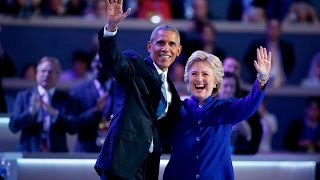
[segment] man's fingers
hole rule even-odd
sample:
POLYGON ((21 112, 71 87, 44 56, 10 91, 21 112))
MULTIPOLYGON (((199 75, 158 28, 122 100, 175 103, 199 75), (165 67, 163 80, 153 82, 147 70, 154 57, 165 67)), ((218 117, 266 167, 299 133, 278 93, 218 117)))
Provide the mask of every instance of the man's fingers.
POLYGON ((131 12, 131 8, 128 8, 126 12, 125 13, 125 17, 129 16, 131 12))

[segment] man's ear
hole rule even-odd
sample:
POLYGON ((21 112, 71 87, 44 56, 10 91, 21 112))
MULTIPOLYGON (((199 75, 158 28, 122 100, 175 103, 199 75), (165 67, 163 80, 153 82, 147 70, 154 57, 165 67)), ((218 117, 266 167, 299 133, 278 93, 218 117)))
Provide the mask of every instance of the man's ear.
POLYGON ((151 51, 151 42, 149 40, 147 43, 147 49, 150 54, 151 51))
POLYGON ((182 51, 182 46, 180 44, 179 51, 177 54, 178 57, 182 51))

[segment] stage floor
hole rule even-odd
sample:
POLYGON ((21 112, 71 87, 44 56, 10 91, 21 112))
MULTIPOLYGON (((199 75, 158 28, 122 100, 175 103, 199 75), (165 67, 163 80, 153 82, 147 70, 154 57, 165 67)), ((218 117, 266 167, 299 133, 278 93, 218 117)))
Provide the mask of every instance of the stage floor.
MULTIPOLYGON (((7 162, 10 162, 10 175, 9 180, 33 180, 37 179, 54 180, 60 179, 67 180, 76 180, 87 179, 94 180, 99 178, 94 169, 95 160, 98 154, 77 154, 73 153, 67 154, 32 154, 10 153, 0 153, 0 159, 5 158, 7 162)), ((316 180, 319 173, 317 170, 317 164, 320 160, 320 155, 292 154, 267 154, 263 155, 243 156, 232 156, 235 176, 236 180, 287 180, 316 180)), ((163 171, 169 159, 169 155, 162 155, 159 180, 162 180, 163 171)), ((126 162, 118 162, 122 164, 126 162)))

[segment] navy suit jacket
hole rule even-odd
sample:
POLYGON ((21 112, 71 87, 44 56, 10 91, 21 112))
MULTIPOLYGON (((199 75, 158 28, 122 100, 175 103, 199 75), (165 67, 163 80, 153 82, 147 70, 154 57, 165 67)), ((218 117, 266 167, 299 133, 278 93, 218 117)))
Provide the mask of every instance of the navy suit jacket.
MULTIPOLYGON (((100 122, 103 116, 110 117, 112 110, 112 89, 109 89, 109 93, 107 99, 105 107, 105 113, 97 111, 94 108, 97 102, 99 95, 93 80, 87 80, 77 85, 72 89, 71 93, 76 102, 75 105, 77 113, 77 120, 79 129, 78 132, 78 137, 75 149, 76 152, 100 152, 101 147, 97 146, 96 143, 97 134, 99 122, 100 122)), ((110 82, 110 88, 112 88, 112 79, 107 81, 108 85, 110 82)))
MULTIPOLYGON (((37 114, 33 116, 30 114, 28 110, 30 106, 30 99, 33 92, 38 93, 37 88, 21 91, 18 94, 15 101, 14 109, 10 118, 9 129, 14 133, 21 131, 21 135, 20 140, 18 147, 18 151, 27 152, 40 152, 40 147, 41 133, 43 129, 42 123, 37 121, 37 114)), ((73 114, 75 112, 70 108, 73 108, 73 101, 67 93, 57 90, 56 90, 51 99, 51 104, 55 109, 59 110, 59 114, 56 120, 51 124, 49 132, 51 147, 50 152, 68 152, 66 136, 66 132, 67 133, 73 134, 77 132, 77 128, 73 114)))
MULTIPOLYGON (((162 143, 168 138, 179 116, 179 110, 181 105, 180 98, 171 80, 168 78, 169 87, 172 94, 172 102, 169 107, 168 113, 164 118, 157 120, 155 113, 161 97, 161 82, 160 77, 154 66, 150 57, 144 60, 135 51, 127 51, 122 54, 117 48, 116 41, 116 35, 112 37, 103 38, 103 29, 99 33, 99 40, 100 44, 99 55, 103 68, 112 72, 116 80, 114 100, 115 104, 113 112, 114 116, 111 121, 107 136, 96 163, 95 167, 98 173, 104 171, 114 176, 125 179, 129 179, 134 176, 143 165, 144 161, 148 155, 150 146, 153 138, 154 146, 153 152, 158 156, 160 163, 161 147, 162 143)), ((151 171, 158 172, 160 168, 156 168, 151 171)))

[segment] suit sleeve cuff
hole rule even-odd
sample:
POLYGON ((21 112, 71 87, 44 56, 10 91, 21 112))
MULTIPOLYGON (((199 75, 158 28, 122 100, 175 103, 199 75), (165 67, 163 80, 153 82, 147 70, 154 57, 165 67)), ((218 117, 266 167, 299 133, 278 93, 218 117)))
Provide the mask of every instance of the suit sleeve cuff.
POLYGON ((111 32, 107 30, 108 24, 104 26, 104 32, 103 37, 110 37, 116 35, 117 31, 117 30, 113 32, 111 32))

